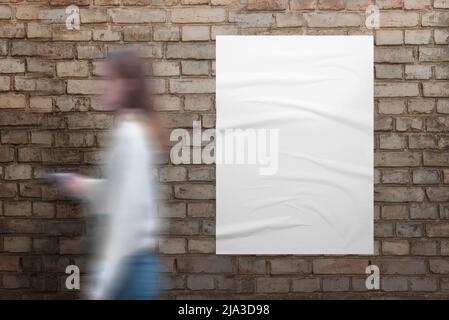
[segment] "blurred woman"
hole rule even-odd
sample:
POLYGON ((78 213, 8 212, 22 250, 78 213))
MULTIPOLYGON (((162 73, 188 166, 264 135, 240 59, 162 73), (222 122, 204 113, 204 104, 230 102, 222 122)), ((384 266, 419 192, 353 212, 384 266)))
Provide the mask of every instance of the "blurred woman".
POLYGON ((154 146, 151 138, 154 131, 154 114, 149 92, 150 83, 148 79, 145 64, 131 51, 124 50, 115 52, 109 56, 105 66, 106 76, 104 91, 104 103, 118 112, 112 136, 112 144, 105 162, 105 179, 95 179, 74 175, 64 176, 63 188, 70 193, 90 200, 95 213, 107 215, 107 226, 102 236, 103 240, 99 252, 100 256, 95 264, 94 283, 89 296, 93 299, 149 299, 156 298, 160 289, 160 264, 157 256, 154 252, 158 227, 157 218, 157 207, 155 201, 156 186, 153 182, 151 168, 154 146))

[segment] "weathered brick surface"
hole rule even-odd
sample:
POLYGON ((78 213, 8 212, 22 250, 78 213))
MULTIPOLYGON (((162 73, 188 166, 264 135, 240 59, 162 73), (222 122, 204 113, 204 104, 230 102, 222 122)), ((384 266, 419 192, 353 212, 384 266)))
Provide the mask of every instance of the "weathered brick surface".
POLYGON ((375 208, 375 256, 215 256, 215 167, 206 165, 176 166, 163 159, 154 173, 162 184, 163 194, 157 215, 168 224, 158 244, 169 279, 166 296, 172 298, 211 297, 306 297, 324 298, 341 296, 361 298, 415 297, 436 298, 449 297, 449 137, 449 30, 449 0, 248 0, 244 1, 216 0, 149 1, 145 0, 56 0, 36 2, 30 1, 1 1, 0 13, 0 297, 14 296, 20 298, 77 297, 74 293, 65 291, 61 275, 69 263, 77 263, 84 269, 87 229, 80 204, 69 201, 41 180, 47 170, 74 170, 97 177, 101 172, 94 164, 102 161, 113 119, 98 99, 103 60, 110 50, 127 45, 137 50, 143 58, 152 58, 155 78, 155 107, 168 127, 192 128, 192 120, 201 120, 205 128, 215 127, 215 40, 217 35, 238 34, 337 35, 372 34, 375 42, 375 208), (381 269, 381 291, 366 290, 364 270, 370 261, 381 269), (66 31, 64 5, 77 4, 81 9, 81 30, 66 31), (365 27, 365 10, 370 3, 380 7, 380 29, 370 30, 365 27))

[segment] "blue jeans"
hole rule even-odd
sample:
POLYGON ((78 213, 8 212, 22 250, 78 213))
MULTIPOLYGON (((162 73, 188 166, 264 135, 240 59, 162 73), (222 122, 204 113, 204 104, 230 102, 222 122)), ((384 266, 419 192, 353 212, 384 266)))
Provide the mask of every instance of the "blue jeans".
POLYGON ((149 300, 157 298, 160 293, 162 285, 161 276, 162 268, 158 257, 156 254, 144 252, 132 255, 124 261, 124 266, 123 275, 116 291, 111 295, 110 299, 117 300, 149 300))

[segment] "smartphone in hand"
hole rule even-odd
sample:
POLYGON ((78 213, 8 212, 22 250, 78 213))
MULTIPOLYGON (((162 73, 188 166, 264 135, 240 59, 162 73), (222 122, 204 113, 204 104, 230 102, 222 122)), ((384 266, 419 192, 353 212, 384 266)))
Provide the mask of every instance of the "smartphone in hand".
POLYGON ((77 175, 72 173, 48 173, 45 178, 48 182, 60 188, 65 188, 69 183, 75 179, 76 179, 77 175))

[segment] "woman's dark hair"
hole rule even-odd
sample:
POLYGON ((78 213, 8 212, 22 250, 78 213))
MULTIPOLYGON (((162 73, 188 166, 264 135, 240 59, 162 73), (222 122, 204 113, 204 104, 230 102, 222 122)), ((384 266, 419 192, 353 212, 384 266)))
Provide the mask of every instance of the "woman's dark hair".
POLYGON ((132 80, 133 82, 123 99, 121 108, 139 110, 146 113, 151 113, 153 110, 153 105, 150 94, 151 90, 151 77, 149 65, 133 51, 128 49, 123 49, 121 50, 117 50, 110 53, 107 60, 111 76, 119 78, 132 80))

